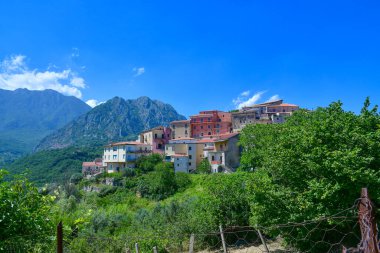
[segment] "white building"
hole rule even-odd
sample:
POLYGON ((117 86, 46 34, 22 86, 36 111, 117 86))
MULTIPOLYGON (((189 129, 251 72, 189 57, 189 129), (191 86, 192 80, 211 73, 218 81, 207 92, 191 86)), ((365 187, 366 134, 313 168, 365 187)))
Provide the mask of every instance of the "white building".
POLYGON ((106 168, 109 173, 122 171, 120 169, 127 168, 134 168, 136 161, 139 157, 144 155, 148 155, 152 153, 152 146, 150 145, 138 142, 119 142, 117 143, 112 143, 104 147, 103 160, 103 164, 106 168))

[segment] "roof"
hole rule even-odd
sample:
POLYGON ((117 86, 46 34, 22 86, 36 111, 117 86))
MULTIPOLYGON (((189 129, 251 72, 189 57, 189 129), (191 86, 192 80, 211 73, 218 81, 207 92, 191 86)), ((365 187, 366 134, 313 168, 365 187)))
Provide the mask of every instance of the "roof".
POLYGON ((252 106, 248 106, 251 107, 259 107, 264 106, 275 105, 277 103, 282 103, 283 100, 281 99, 279 100, 277 100, 263 103, 259 104, 256 104, 252 106))
POLYGON ((87 167, 98 166, 102 166, 102 163, 92 162, 83 162, 82 165, 82 167, 87 167))
POLYGON ((188 155, 184 154, 175 154, 170 156, 174 157, 188 157, 188 155))
POLYGON ((151 146, 151 145, 139 142, 133 141, 135 142, 130 141, 132 142, 121 142, 111 143, 107 145, 105 145, 106 147, 111 146, 127 145, 138 145, 147 146, 151 146))
POLYGON ((153 128, 140 132, 140 134, 146 133, 154 130, 160 130, 166 128, 163 126, 158 126, 153 128))
POLYGON ((229 134, 225 134, 215 135, 210 138, 209 136, 203 138, 198 140, 197 143, 211 143, 215 142, 224 141, 236 136, 240 134, 238 133, 227 133, 229 134))
POLYGON ((169 123, 171 124, 175 123, 173 124, 178 123, 188 123, 191 121, 189 120, 176 120, 178 121, 173 121, 169 123))
POLYGON ((212 117, 215 115, 211 114, 196 114, 198 115, 194 115, 190 116, 190 118, 195 117, 212 117))
POLYGON ((269 107, 278 107, 276 106, 285 107, 290 106, 294 107, 298 107, 298 105, 293 104, 283 103, 283 104, 268 106, 269 107))

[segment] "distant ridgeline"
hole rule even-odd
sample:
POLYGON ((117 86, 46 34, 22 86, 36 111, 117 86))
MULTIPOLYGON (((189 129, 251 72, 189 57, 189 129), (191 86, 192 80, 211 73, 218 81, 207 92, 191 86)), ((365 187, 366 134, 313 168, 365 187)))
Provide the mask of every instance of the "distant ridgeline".
MULTIPOLYGON (((35 152, 19 159, 5 166, 5 162, 0 165, 13 173, 19 173, 29 168, 30 178, 40 184, 65 180, 72 174, 81 171, 81 161, 94 159, 100 153, 99 146, 114 141, 135 139, 141 131, 161 125, 168 125, 172 121, 185 119, 185 117, 177 113, 171 105, 145 97, 129 100, 116 97, 92 109, 79 99, 64 96, 54 91, 42 91, 37 93, 45 100, 43 94, 53 94, 58 97, 73 99, 79 101, 74 107, 80 108, 83 103, 85 109, 78 113, 67 122, 58 124, 62 120, 58 116, 69 118, 71 105, 67 105, 62 100, 60 104, 45 104, 40 101, 31 102, 26 98, 32 105, 24 106, 16 104, 10 109, 14 110, 13 115, 21 115, 16 117, 22 118, 21 112, 25 111, 24 114, 26 119, 33 118, 28 121, 35 124, 23 124, 23 128, 12 127, 8 124, 8 132, 13 131, 13 135, 5 135, 0 141, 3 153, 11 151, 18 155, 13 158, 17 158, 26 153, 35 152), (45 126, 50 118, 58 125, 62 127, 44 131, 43 127, 37 128, 35 126, 45 126), (39 107, 43 107, 46 111, 51 108, 51 117, 46 112, 42 113, 39 107), (19 142, 24 143, 27 148, 21 150, 19 142), (15 149, 10 149, 11 145, 16 145, 15 149), (59 112, 54 114, 54 107, 59 112), (22 136, 29 135, 29 139, 22 136), (13 151, 22 150, 18 153, 13 151), (33 106, 37 107, 34 111, 33 106)), ((35 94, 35 92, 26 90, 17 90, 16 92, 35 94)), ((2 119, 9 118, 13 113, 7 113, 8 117, 1 115, 2 119)), ((1 112, 7 110, 2 103, 1 112)), ((11 93, 13 91, 3 91, 11 93)), ((16 122, 8 120, 8 122, 16 122)))
POLYGON ((114 98, 94 108, 90 111, 74 120, 62 128, 44 138, 36 147, 36 151, 68 147, 73 145, 78 146, 89 146, 100 145, 115 141, 136 139, 138 134, 142 131, 161 125, 169 125, 170 121, 186 119, 185 117, 177 113, 175 109, 170 105, 156 100, 152 100, 147 97, 141 97, 137 99, 130 99, 126 100, 119 97, 114 98))
POLYGON ((32 152, 33 148, 46 136, 81 115, 87 112, 92 108, 81 100, 71 96, 65 96, 53 90, 36 91, 32 91, 25 89, 18 89, 14 91, 4 90, 0 89, 0 167, 27 153, 32 152))

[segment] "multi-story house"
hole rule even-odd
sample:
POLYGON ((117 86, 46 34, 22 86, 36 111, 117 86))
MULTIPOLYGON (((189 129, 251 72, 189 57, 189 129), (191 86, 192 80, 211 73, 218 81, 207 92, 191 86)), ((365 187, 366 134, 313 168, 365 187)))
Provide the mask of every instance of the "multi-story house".
POLYGON ((239 133, 232 133, 230 134, 224 134, 219 136, 215 138, 206 138, 198 141, 199 144, 202 144, 203 157, 207 159, 211 165, 211 169, 213 173, 222 172, 231 172, 236 171, 240 164, 240 149, 238 143, 239 133))
POLYGON ((139 137, 138 142, 151 145, 152 147, 152 152, 155 153, 164 153, 165 145, 171 138, 171 132, 172 132, 171 128, 167 127, 160 126, 140 133, 139 137))
POLYGON ((190 120, 181 120, 177 121, 174 121, 170 123, 171 131, 171 139, 175 139, 188 138, 192 135, 191 134, 190 120))
POLYGON ((219 135, 232 132, 231 113, 214 110, 208 111, 202 111, 197 115, 190 116, 191 120, 190 119, 191 131, 191 137, 196 138, 201 138, 219 135))
POLYGON ((121 171, 124 168, 134 168, 136 161, 139 157, 144 155, 148 155, 152 153, 152 146, 148 144, 137 142, 118 142, 116 143, 112 143, 104 147, 103 161, 103 165, 109 173, 121 171))
POLYGON ((168 144, 166 144, 165 151, 165 160, 174 164, 175 171, 178 172, 180 171, 189 173, 195 170, 203 157, 203 153, 201 148, 201 144, 199 144, 197 139, 192 138, 184 138, 180 139, 174 139, 170 140, 168 144))
POLYGON ((284 104, 282 99, 276 101, 268 102, 251 106, 252 107, 245 107, 237 112, 232 112, 232 123, 234 132, 238 132, 242 129, 249 124, 261 124, 282 123, 285 121, 286 117, 290 116, 293 112, 299 109, 299 106, 292 104, 284 104))
POLYGON ((83 162, 82 165, 82 172, 83 176, 88 177, 95 176, 104 172, 104 168, 103 163, 101 158, 97 158, 92 162, 83 162))

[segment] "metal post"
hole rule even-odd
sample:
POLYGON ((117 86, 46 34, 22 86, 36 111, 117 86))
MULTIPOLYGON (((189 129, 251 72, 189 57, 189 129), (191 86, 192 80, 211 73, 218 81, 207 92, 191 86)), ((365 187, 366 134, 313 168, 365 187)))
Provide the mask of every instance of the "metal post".
POLYGON ((220 225, 219 228, 221 236, 223 248, 223 252, 226 253, 227 253, 227 249, 224 236, 223 231, 222 225, 220 225))
POLYGON ((194 234, 191 234, 190 239, 189 249, 189 253, 194 253, 194 234))
POLYGON ((57 253, 63 253, 63 235, 62 222, 61 220, 57 226, 57 253))
POLYGON ((264 247, 266 252, 269 253, 269 250, 263 236, 262 235, 259 229, 257 229, 258 234, 264 247))
POLYGON ((378 233, 376 223, 374 209, 371 201, 369 197, 367 188, 362 188, 361 193, 361 200, 359 204, 359 220, 362 238, 358 248, 364 253, 379 253, 379 246, 377 238, 378 233))
POLYGON ((138 243, 135 243, 135 247, 136 253, 139 253, 139 250, 138 243))

